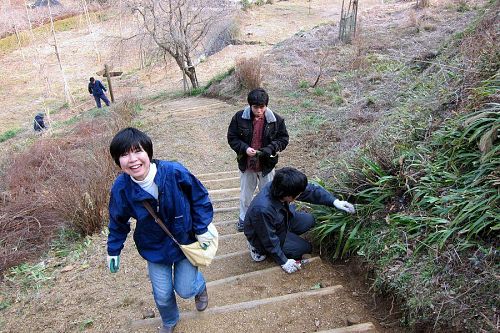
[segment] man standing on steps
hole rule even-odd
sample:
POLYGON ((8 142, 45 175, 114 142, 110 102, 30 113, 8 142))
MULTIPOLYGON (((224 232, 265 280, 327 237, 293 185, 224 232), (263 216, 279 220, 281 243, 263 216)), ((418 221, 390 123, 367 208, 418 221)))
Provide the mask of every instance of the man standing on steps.
POLYGON ((292 273, 300 269, 300 260, 304 254, 311 253, 312 248, 311 243, 299 236, 312 228, 315 224, 315 220, 312 214, 304 212, 297 212, 291 203, 296 200, 305 202, 333 207, 351 214, 355 212, 354 206, 348 202, 340 200, 320 186, 308 183, 307 177, 301 172, 293 168, 285 167, 277 171, 272 183, 266 185, 251 202, 244 221, 244 231, 250 250, 251 258, 257 262, 263 261, 268 254, 280 265, 285 272, 292 273))
POLYGON ((110 106, 110 103, 104 92, 106 91, 106 89, 104 85, 99 80, 95 80, 94 77, 90 77, 90 81, 88 85, 88 89, 89 93, 93 95, 94 99, 95 99, 97 108, 101 108, 101 99, 105 102, 106 106, 110 106))
POLYGON ((257 186, 261 189, 272 180, 275 172, 274 168, 278 161, 278 153, 286 148, 290 139, 283 118, 267 107, 269 100, 268 93, 264 89, 256 88, 249 93, 247 99, 249 105, 243 110, 239 111, 233 116, 228 129, 227 137, 229 145, 237 154, 238 167, 240 171, 240 208, 239 219, 236 227, 239 232, 243 231, 243 223, 247 210, 257 186))

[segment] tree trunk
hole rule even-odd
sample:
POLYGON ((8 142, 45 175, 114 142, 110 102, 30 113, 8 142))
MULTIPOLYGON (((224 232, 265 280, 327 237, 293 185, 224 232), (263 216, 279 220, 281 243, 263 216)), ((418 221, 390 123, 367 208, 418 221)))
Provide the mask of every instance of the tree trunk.
POLYGON ((39 79, 41 81, 45 81, 46 92, 45 97, 49 97, 52 94, 50 81, 48 76, 42 63, 39 49, 35 42, 35 36, 34 38, 33 28, 26 0, 24 0, 24 5, 26 12, 29 28, 30 43, 35 49, 35 64, 38 71, 39 79))
POLYGON ((191 82, 192 88, 195 89, 199 87, 199 85, 196 74, 195 67, 193 66, 189 67, 186 67, 184 71, 186 75, 187 75, 191 82))
POLYGON ((65 101, 69 104, 67 105, 72 105, 74 101, 70 91, 69 85, 66 78, 59 53, 57 40, 54 26, 52 14, 51 10, 50 1, 48 1, 49 16, 50 18, 51 25, 51 29, 54 41, 54 46, 56 55, 61 72, 63 80, 64 85, 65 101))
POLYGON ((83 7, 84 13, 86 20, 89 33, 90 33, 96 54, 97 60, 97 64, 101 64, 101 57, 96 41, 95 35, 93 29, 92 24, 88 10, 87 2, 86 0, 82 0, 83 7))

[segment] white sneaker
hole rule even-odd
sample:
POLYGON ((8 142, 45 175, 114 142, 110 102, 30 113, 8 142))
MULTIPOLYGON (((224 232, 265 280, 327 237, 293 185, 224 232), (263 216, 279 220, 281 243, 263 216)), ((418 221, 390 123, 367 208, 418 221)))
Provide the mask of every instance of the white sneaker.
POLYGON ((261 254, 257 252, 257 251, 247 240, 248 247, 250 251, 251 258, 256 262, 260 262, 266 259, 266 255, 261 254))

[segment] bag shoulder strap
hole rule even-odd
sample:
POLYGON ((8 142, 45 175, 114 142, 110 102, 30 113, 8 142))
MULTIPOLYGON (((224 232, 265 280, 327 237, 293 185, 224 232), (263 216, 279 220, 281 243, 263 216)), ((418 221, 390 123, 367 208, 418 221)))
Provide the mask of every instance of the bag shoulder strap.
POLYGON ((155 221, 165 232, 174 242, 176 244, 179 246, 181 246, 180 245, 168 229, 162 221, 155 212, 154 210, 148 201, 144 201, 142 202, 144 206, 153 217, 155 221))

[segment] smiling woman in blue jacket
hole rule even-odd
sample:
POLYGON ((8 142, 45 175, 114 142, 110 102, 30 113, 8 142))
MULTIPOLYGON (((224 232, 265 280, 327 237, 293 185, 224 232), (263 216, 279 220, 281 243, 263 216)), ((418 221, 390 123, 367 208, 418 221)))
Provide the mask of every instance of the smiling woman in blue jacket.
POLYGON ((182 298, 195 297, 195 304, 198 311, 204 311, 209 303, 205 280, 198 268, 190 263, 181 250, 154 220, 143 205, 143 201, 148 201, 173 235, 180 244, 188 244, 198 240, 202 246, 209 246, 209 242, 214 236, 207 229, 213 218, 213 209, 207 191, 198 179, 179 163, 152 159, 153 147, 151 140, 146 134, 135 128, 125 128, 116 134, 110 145, 110 152, 115 162, 123 172, 117 178, 112 186, 109 207, 109 233, 107 245, 107 264, 112 273, 118 272, 120 262, 119 256, 127 236, 131 229, 129 219, 133 218, 137 220, 134 232, 134 240, 139 253, 147 261, 149 274, 153 289, 153 295, 163 323, 159 333, 173 332, 179 317, 179 312, 174 291, 182 298))

